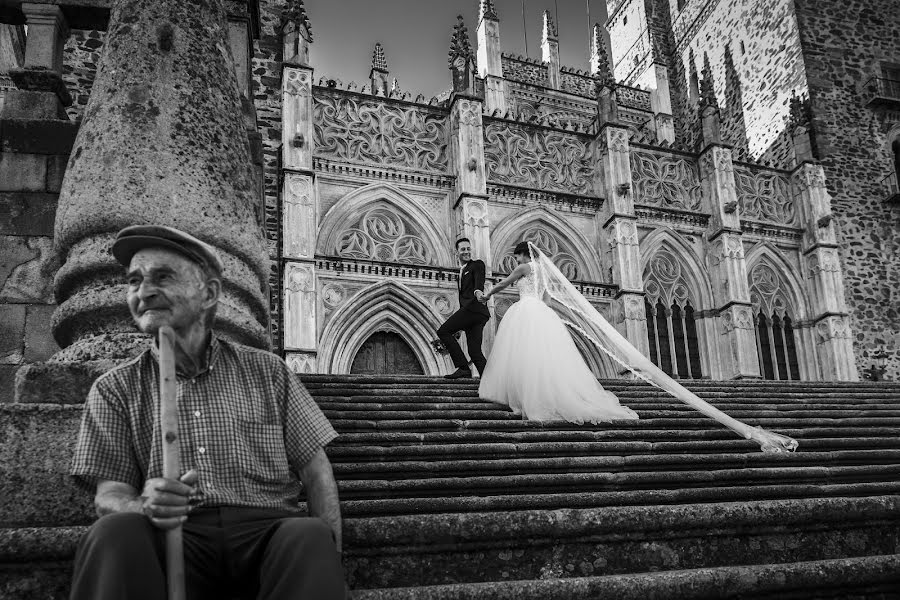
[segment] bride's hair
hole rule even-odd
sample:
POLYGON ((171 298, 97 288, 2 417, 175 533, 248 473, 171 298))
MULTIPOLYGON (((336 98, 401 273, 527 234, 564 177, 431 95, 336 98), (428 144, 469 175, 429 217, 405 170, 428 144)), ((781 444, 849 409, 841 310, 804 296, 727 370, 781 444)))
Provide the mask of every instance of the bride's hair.
POLYGON ((514 249, 513 252, 514 255, 523 255, 530 258, 530 251, 529 247, 528 242, 524 241, 517 244, 514 249))

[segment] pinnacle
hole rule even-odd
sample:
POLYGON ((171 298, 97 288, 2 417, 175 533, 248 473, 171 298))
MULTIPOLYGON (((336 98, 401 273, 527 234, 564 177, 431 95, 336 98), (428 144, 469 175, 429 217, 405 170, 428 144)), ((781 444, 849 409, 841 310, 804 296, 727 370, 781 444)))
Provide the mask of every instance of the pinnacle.
POLYGON ((713 77, 708 55, 707 53, 704 53, 704 62, 702 70, 702 78, 700 82, 700 91, 701 105, 718 108, 718 104, 713 83, 713 77))
POLYGON ((544 39, 558 39, 558 29, 549 10, 545 10, 543 14, 543 35, 544 39))
POLYGON ((599 78, 604 83, 609 83, 615 81, 610 67, 610 63, 604 38, 602 34, 602 26, 597 22, 593 27, 593 34, 591 38, 591 59, 592 75, 599 78))
POLYGON ((374 48, 371 68, 375 70, 388 71, 388 67, 384 50, 382 45, 379 41, 374 48))
POLYGON ((480 0, 480 9, 479 11, 480 19, 486 19, 499 20, 493 0, 480 0))
POLYGON ((309 41, 312 41, 312 30, 310 21, 306 12, 303 0, 288 0, 286 7, 282 13, 282 28, 289 23, 292 23, 296 28, 305 27, 308 33, 309 41))
POLYGON ((452 36, 448 60, 451 68, 455 60, 461 58, 465 60, 474 60, 474 54, 469 39, 467 30, 463 18, 460 14, 457 18, 457 23, 454 27, 454 31, 452 36))

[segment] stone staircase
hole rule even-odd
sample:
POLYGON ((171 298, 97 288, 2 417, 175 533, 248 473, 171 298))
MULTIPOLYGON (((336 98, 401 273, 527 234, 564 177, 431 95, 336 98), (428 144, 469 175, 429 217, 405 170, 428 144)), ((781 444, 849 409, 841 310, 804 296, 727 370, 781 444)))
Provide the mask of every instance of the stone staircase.
MULTIPOLYGON (((477 384, 422 377, 334 376, 304 376, 305 383, 341 435, 329 451, 339 485, 345 519, 345 554, 348 578, 356 600, 442 599, 737 598, 900 598, 900 385, 864 383, 694 382, 688 387, 730 415, 799 439, 800 451, 791 455, 766 455, 754 445, 649 386, 622 381, 604 383, 642 418, 595 427, 521 421, 504 408, 477 399, 477 384)), ((81 409, 80 405, 21 404, 0 406, 0 495, 0 598, 65 598, 74 543, 93 517, 90 498, 72 486, 66 475, 81 409)))

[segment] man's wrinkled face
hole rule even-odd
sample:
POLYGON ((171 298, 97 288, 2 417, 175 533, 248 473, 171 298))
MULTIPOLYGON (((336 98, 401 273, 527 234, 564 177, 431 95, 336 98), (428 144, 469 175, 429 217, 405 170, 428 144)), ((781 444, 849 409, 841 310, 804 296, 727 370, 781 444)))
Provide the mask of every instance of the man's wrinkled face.
POLYGON ((464 264, 470 261, 472 257, 472 252, 471 243, 467 241, 461 241, 457 246, 457 251, 460 262, 464 264))
POLYGON ((196 322, 202 322, 204 310, 210 306, 210 295, 202 271, 198 265, 176 252, 162 248, 145 248, 136 253, 131 260, 126 277, 127 283, 127 301, 131 314, 141 332, 155 334, 161 326, 168 325, 177 331, 186 329, 196 322))

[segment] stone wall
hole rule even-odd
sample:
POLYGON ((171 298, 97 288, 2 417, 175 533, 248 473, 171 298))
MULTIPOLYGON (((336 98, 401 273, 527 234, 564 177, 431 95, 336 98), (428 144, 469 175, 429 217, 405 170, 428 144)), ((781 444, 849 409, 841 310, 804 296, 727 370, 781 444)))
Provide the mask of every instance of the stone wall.
POLYGON ((595 96, 595 85, 594 78, 584 72, 562 67, 560 70, 560 89, 565 92, 593 99, 595 96))
POLYGON ((80 120, 89 97, 101 55, 105 32, 92 30, 72 30, 64 48, 63 69, 63 78, 74 103, 66 109, 70 119, 74 121, 80 120))
POLYGON ((885 346, 891 352, 889 376, 896 380, 900 377, 900 209, 887 207, 879 183, 892 167, 887 133, 900 125, 900 110, 894 109, 893 116, 866 108, 861 91, 864 83, 879 72, 880 61, 900 63, 900 51, 897 46, 900 32, 896 0, 794 0, 807 72, 816 140, 825 171, 842 252, 846 298, 851 314, 857 363, 861 373, 873 363, 872 352, 885 346))
POLYGON ((693 49, 698 73, 702 70, 704 53, 708 55, 713 74, 714 86, 722 112, 724 137, 726 142, 735 146, 739 157, 751 160, 777 160, 780 167, 788 167, 792 157, 784 131, 789 99, 794 89, 799 94, 806 89, 806 76, 792 0, 761 0, 754 2, 743 0, 720 0, 716 2, 686 2, 682 11, 678 11, 676 2, 669 3, 673 30, 673 61, 681 62, 672 81, 673 86, 687 86, 689 53, 693 49))
POLYGON ((514 81, 546 87, 548 86, 547 66, 535 59, 531 59, 519 56, 514 57, 509 55, 503 54, 501 59, 504 78, 514 81))

